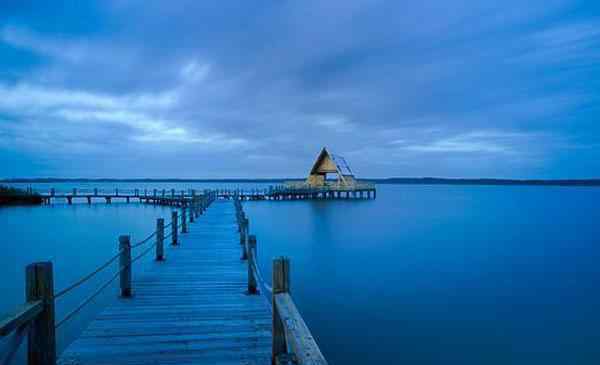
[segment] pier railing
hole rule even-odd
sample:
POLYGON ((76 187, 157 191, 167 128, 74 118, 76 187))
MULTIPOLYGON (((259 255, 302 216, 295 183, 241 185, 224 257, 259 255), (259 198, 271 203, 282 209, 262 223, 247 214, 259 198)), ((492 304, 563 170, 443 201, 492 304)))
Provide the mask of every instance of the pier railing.
POLYGON ((180 213, 176 211, 172 212, 170 224, 165 225, 163 218, 157 218, 155 231, 139 242, 132 243, 129 235, 119 236, 119 248, 117 253, 94 270, 63 289, 56 292, 54 290, 53 267, 52 262, 37 262, 26 266, 26 294, 25 303, 13 312, 0 320, 0 337, 12 336, 7 342, 4 349, 0 353, 0 365, 10 364, 26 336, 27 338, 27 365, 56 365, 56 330, 66 323, 92 301, 118 278, 120 279, 120 295, 126 298, 132 296, 132 265, 150 252, 155 251, 155 260, 163 261, 165 256, 164 245, 165 240, 170 239, 173 246, 179 245, 178 232, 184 233, 188 232, 188 222, 194 222, 217 197, 216 192, 206 190, 204 195, 198 196, 191 200, 185 200, 180 213), (118 258, 119 262, 118 270, 104 283, 61 319, 57 321, 55 317, 55 304, 56 300, 71 292, 111 266, 118 258), (132 258, 132 249, 147 246, 139 253, 132 258), (170 228, 170 233, 165 236, 165 229, 170 228))
POLYGON ((264 294, 271 305, 272 319, 272 364, 326 365, 327 363, 308 327, 301 316, 290 294, 290 261, 286 256, 273 259, 272 276, 272 285, 268 284, 261 272, 257 257, 257 246, 256 235, 249 235, 249 221, 243 209, 240 199, 235 198, 236 218, 240 235, 240 241, 242 252, 242 259, 248 261, 248 294, 264 294))

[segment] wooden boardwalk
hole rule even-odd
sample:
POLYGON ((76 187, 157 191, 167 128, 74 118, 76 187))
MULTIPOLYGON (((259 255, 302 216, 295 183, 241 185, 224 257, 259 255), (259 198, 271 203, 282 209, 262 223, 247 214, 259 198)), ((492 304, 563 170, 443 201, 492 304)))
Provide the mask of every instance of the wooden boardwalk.
POLYGON ((149 262, 133 272, 133 297, 116 299, 115 303, 100 313, 79 338, 72 343, 62 354, 59 364, 248 364, 267 364, 271 363, 272 323, 271 312, 266 298, 261 295, 247 295, 248 271, 247 263, 240 260, 240 242, 236 221, 234 204, 230 201, 215 201, 205 213, 189 226, 189 233, 179 235, 180 245, 165 247, 166 262, 149 262))

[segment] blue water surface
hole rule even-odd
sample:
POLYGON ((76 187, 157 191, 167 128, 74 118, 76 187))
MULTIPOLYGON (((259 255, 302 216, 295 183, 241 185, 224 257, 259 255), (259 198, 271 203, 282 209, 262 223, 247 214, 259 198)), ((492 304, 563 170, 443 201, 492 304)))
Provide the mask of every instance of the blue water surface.
POLYGON ((327 358, 333 364, 401 363, 420 364, 592 364, 600 361, 600 239, 600 189, 560 187, 379 185, 377 201, 313 201, 253 202, 245 204, 252 231, 257 235, 260 265, 269 273, 272 256, 286 255, 291 259, 293 297, 327 358))
MULTIPOLYGON (((292 295, 330 364, 404 363, 419 364, 459 363, 464 364, 590 364, 600 362, 600 290, 600 239, 600 189, 565 187, 379 185, 377 200, 344 201, 264 201, 244 203, 252 233, 257 235, 260 266, 269 278, 273 256, 289 256, 292 264, 292 295)), ((169 217, 170 208, 122 202, 68 205, 58 200, 52 206, 0 208, 2 298, 0 312, 8 312, 24 300, 24 266, 31 262, 50 259, 54 264, 56 289, 61 289, 111 257, 117 250, 117 236, 130 233, 133 241, 143 238, 154 229, 156 217, 169 217)), ((59 351, 79 335, 92 318, 117 297, 117 282, 58 331, 59 351)), ((199 189, 221 187, 266 187, 258 184, 140 183, 88 183, 85 188, 113 189, 152 188, 199 189)), ((57 301, 57 318, 61 318, 115 272, 116 265, 87 284, 57 301)), ((35 184, 33 188, 69 191, 74 187, 85 187, 80 183, 61 184, 35 184)), ((151 256, 133 273, 140 276, 144 265, 152 265, 151 256)))

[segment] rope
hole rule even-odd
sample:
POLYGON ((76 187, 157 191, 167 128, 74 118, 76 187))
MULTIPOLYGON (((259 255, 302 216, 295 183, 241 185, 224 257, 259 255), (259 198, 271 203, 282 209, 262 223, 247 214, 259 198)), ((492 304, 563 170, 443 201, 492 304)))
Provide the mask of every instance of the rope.
POLYGON ((144 256, 153 249, 156 245, 156 243, 149 247, 140 254, 131 260, 131 264, 132 264, 144 256))
POLYGON ((267 283, 264 279, 260 270, 256 256, 255 251, 256 250, 250 250, 250 252, 252 256, 254 265, 251 265, 256 278, 261 282, 262 282, 267 291, 272 294, 272 287, 269 285, 267 283))
POLYGON ((85 306, 89 303, 107 287, 120 275, 123 270, 127 268, 126 266, 116 272, 114 276, 110 278, 108 282, 107 282, 93 293, 92 295, 87 298, 81 303, 72 311, 63 318, 55 327, 57 329, 70 319, 76 314, 85 306))
POLYGON ((156 243, 149 247, 140 254, 131 260, 130 264, 117 271, 114 276, 109 279, 108 281, 82 302, 72 311, 61 320, 55 327, 57 329, 62 325, 69 320, 96 297, 116 279, 121 273, 124 270, 131 266, 132 264, 146 255, 156 246, 156 243))
POLYGON ((105 263, 103 264, 94 271, 64 289, 60 291, 54 295, 54 300, 60 297, 81 285, 107 267, 117 259, 120 255, 122 251, 120 250, 116 255, 111 258, 105 263))
POLYGON ((137 243, 132 245, 131 248, 135 248, 140 246, 144 244, 154 237, 157 233, 157 231, 155 231, 145 239, 137 243))

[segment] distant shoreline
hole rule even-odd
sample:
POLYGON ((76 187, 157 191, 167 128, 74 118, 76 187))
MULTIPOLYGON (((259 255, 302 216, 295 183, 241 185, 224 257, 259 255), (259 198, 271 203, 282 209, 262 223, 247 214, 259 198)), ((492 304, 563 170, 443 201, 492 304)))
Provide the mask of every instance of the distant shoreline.
MULTIPOLYGON (((359 179, 360 180, 381 184, 427 185, 520 185, 543 186, 600 186, 600 179, 507 179, 485 178, 470 179, 464 178, 438 178, 424 177, 422 178, 387 178, 375 179, 371 178, 359 179)), ((66 183, 83 182, 87 183, 106 182, 136 182, 143 183, 168 182, 183 183, 187 182, 206 183, 282 183, 286 181, 301 181, 305 179, 297 178, 271 178, 249 179, 240 178, 222 179, 157 179, 145 178, 127 179, 105 178, 96 178, 92 179, 86 178, 15 178, 13 179, 0 179, 0 183, 66 183)))

